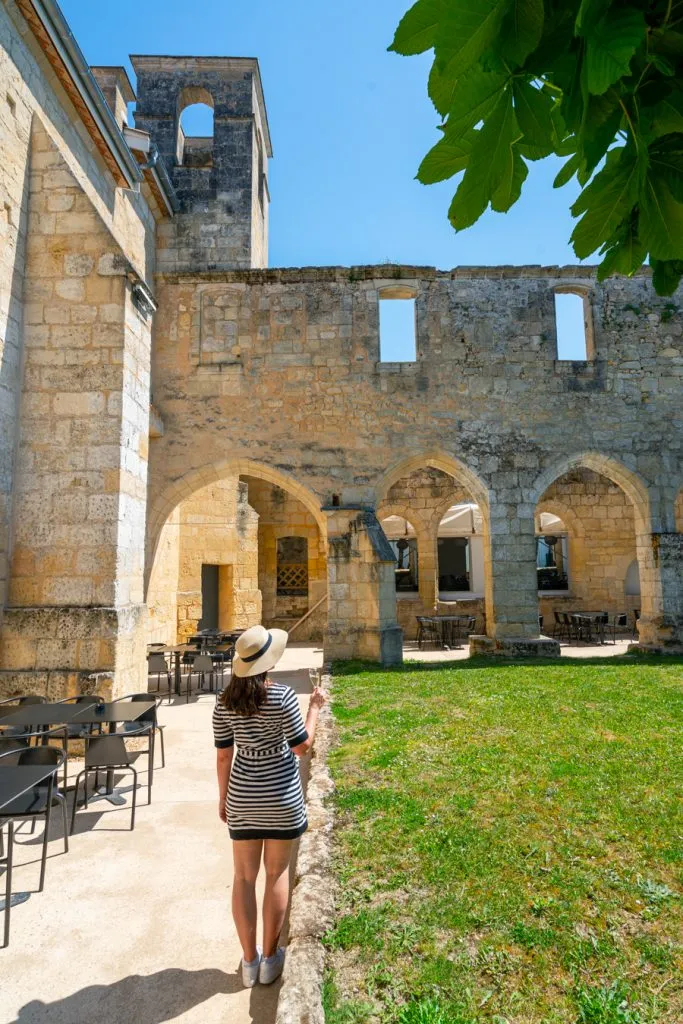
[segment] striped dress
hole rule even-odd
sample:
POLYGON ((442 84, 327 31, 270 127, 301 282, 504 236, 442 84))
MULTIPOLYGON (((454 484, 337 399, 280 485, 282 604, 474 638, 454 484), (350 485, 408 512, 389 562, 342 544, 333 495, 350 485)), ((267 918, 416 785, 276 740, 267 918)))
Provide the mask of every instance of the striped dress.
POLYGON ((290 687, 276 683, 267 685, 267 700, 256 716, 244 716, 227 709, 219 700, 213 714, 214 741, 217 748, 237 747, 232 766, 226 803, 229 832, 233 840, 258 839, 295 839, 308 828, 298 761, 290 749, 308 738, 296 695, 290 687))

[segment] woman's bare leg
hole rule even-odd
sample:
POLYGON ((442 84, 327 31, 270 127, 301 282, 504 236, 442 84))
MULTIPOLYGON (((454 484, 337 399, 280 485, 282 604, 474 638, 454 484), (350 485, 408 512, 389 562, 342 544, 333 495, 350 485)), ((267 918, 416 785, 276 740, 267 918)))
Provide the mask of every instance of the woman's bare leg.
POLYGON ((266 881, 263 905, 263 956, 268 957, 274 955, 277 949, 277 944, 283 924, 289 897, 289 868, 293 844, 293 840, 283 840, 265 839, 264 844, 264 852, 263 856, 266 873, 266 881))
POLYGON ((244 960, 248 962, 253 961, 257 954, 256 945, 257 923, 257 907, 255 893, 255 884, 260 868, 263 840, 233 840, 234 877, 232 895, 232 912, 239 939, 242 947, 244 960))

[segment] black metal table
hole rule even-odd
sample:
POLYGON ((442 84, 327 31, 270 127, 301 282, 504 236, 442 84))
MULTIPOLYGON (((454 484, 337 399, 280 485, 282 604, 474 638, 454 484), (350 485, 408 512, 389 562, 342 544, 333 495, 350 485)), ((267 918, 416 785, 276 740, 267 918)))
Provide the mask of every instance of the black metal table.
MULTIPOLYGON (((2 766, 0 761, 0 816, 3 809, 33 788, 39 785, 51 776, 55 770, 53 765, 2 766)), ((13 841, 13 823, 11 818, 8 822, 8 840, 6 866, 5 899, 0 901, 0 910, 4 910, 4 947, 9 944, 10 912, 12 907, 24 902, 30 898, 30 893, 24 892, 13 894, 11 890, 12 876, 13 841)))
POLYGON ((588 642, 593 642, 592 626, 597 627, 598 641, 603 646, 605 642, 605 627, 608 616, 606 612, 602 611, 580 611, 570 613, 571 618, 578 627, 579 636, 585 625, 588 630, 588 642))
MULTIPOLYGON (((81 711, 74 717, 73 722, 91 725, 109 725, 109 732, 113 733, 117 724, 123 724, 136 721, 146 713, 156 707, 156 701, 129 701, 121 700, 100 705, 90 704, 81 706, 81 711)), ((113 786, 113 770, 109 769, 107 773, 107 781, 105 789, 99 794, 105 797, 112 803, 118 805, 125 803, 124 798, 117 794, 113 786)))
POLYGON ((176 695, 180 695, 181 689, 181 672, 182 654, 191 653, 197 655, 201 653, 197 645, 191 644, 182 644, 159 648, 150 653, 165 655, 170 654, 174 660, 173 668, 174 674, 174 687, 176 695))

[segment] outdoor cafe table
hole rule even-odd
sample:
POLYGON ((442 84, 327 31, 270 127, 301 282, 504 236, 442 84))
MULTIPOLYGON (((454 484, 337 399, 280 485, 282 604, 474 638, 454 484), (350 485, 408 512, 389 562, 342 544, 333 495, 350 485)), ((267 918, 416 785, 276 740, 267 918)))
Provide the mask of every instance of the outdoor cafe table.
MULTIPOLYGON (((0 758, 0 817, 4 809, 28 791, 44 782, 54 771, 54 765, 30 765, 18 766, 14 765, 2 766, 0 758)), ((11 889, 13 842, 13 823, 11 818, 8 823, 8 843, 6 860, 5 899, 0 901, 0 910, 4 910, 4 947, 9 944, 10 911, 12 907, 27 900, 31 894, 25 892, 12 895, 11 889)))
POLYGON ((456 627, 467 623, 471 616, 460 614, 462 615, 440 615, 433 617, 432 621, 437 623, 440 633, 441 641, 444 647, 452 648, 455 646, 461 647, 462 643, 453 643, 456 639, 459 641, 463 638, 457 638, 454 636, 456 627))
MULTIPOLYGON (((46 703, 42 704, 18 705, 9 712, 5 711, 0 719, 0 738, 3 734, 3 728, 8 727, 24 730, 36 730, 50 727, 50 735, 62 737, 65 752, 68 756, 67 742, 68 738, 68 732, 66 726, 70 725, 83 708, 83 704, 65 703, 46 703)), ((64 784, 66 788, 67 772, 67 760, 65 756, 64 769, 64 784)), ((21 739, 20 731, 15 738, 21 739)))
POLYGON ((607 614, 605 611, 580 611, 570 613, 572 619, 580 629, 585 623, 588 627, 589 640, 592 640, 592 627, 596 626, 597 628, 599 643, 604 645, 605 641, 605 621, 607 614))
MULTIPOLYGON (((83 706, 78 715, 74 716, 73 722, 91 725, 108 724, 110 733, 114 732, 117 724, 133 722, 156 707, 156 701, 128 701, 122 700, 101 705, 90 704, 83 706)), ((106 786, 104 794, 111 803, 120 804, 125 802, 123 798, 116 794, 113 785, 113 769, 108 769, 106 786)))

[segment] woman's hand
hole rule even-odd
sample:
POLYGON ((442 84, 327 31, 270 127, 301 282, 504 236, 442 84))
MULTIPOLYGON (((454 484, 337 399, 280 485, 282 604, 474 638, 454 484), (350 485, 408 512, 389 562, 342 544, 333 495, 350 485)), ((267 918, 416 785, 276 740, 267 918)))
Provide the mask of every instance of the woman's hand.
POLYGON ((223 823, 227 823, 227 813, 226 802, 223 798, 223 800, 219 800, 218 810, 218 814, 220 819, 223 823))
POLYGON ((316 686, 311 695, 309 702, 309 708, 322 708, 327 701, 328 697, 324 690, 320 687, 316 686))

